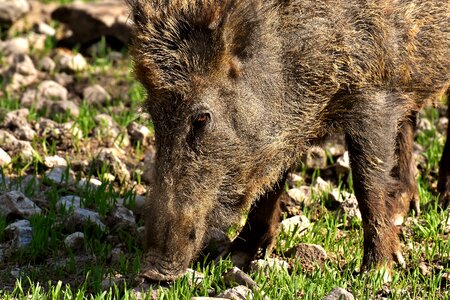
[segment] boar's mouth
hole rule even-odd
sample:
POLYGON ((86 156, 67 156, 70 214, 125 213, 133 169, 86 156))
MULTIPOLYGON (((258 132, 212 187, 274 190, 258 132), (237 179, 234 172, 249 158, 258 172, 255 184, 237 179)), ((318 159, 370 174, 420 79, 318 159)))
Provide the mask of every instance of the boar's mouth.
POLYGON ((172 281, 177 279, 181 277, 186 274, 187 270, 187 264, 179 263, 173 261, 159 256, 148 253, 145 257, 143 267, 140 276, 153 281, 172 281))

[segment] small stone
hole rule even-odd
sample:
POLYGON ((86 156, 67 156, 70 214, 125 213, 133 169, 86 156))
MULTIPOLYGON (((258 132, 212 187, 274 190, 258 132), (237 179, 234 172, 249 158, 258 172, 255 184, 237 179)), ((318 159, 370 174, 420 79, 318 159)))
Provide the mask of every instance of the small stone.
POLYGON ((250 289, 254 289, 257 288, 257 283, 247 274, 240 269, 236 267, 233 267, 232 269, 227 272, 224 276, 224 282, 229 286, 234 285, 232 284, 236 283, 240 285, 244 285, 250 288, 250 289))
POLYGON ((52 156, 48 156, 44 157, 44 163, 47 168, 53 168, 58 166, 61 167, 67 167, 67 163, 66 159, 56 155, 52 156))
POLYGON ((30 11, 30 5, 27 0, 0 0, 0 24, 10 25, 14 23, 18 19, 26 13, 30 11))
POLYGON ((331 190, 332 188, 330 182, 326 181, 320 177, 317 177, 314 182, 313 185, 315 190, 319 192, 326 191, 326 192, 331 190))
POLYGON ((29 110, 27 108, 23 108, 18 110, 8 112, 5 117, 3 123, 4 123, 4 127, 9 129, 14 132, 15 136, 22 140, 31 141, 36 135, 36 133, 31 127, 27 120, 29 114, 29 110))
POLYGON ((262 272, 266 274, 268 274, 269 270, 274 270, 279 273, 280 272, 288 272, 289 268, 289 263, 283 260, 275 258, 268 258, 266 259, 260 259, 252 261, 249 266, 251 272, 262 272))
POLYGON ((230 298, 226 298, 210 297, 191 297, 191 300, 230 300, 230 298))
POLYGON ((22 218, 29 218, 34 215, 41 213, 41 209, 32 201, 25 196, 22 192, 16 191, 11 191, 0 195, 0 215, 6 218, 11 215, 18 216, 22 218))
POLYGON ((49 73, 53 72, 56 66, 55 62, 49 57, 45 57, 41 59, 38 64, 39 69, 45 72, 47 72, 49 73))
POLYGON ((430 271, 429 268, 425 262, 420 262, 418 266, 420 272, 423 276, 427 276, 430 275, 430 271))
POLYGON ((84 238, 84 233, 80 232, 76 232, 69 235, 64 239, 64 243, 66 247, 70 249, 75 250, 81 249, 84 245, 84 241, 85 237, 84 238))
POLYGON ((126 282, 126 278, 119 274, 117 274, 113 276, 109 276, 103 280, 102 279, 101 285, 101 289, 104 290, 108 290, 116 286, 120 288, 122 288, 125 286, 126 282))
POLYGON ((1 148, 0 149, 0 167, 4 167, 9 164, 10 164, 12 160, 11 159, 10 155, 1 148))
POLYGON ((309 169, 323 169, 326 167, 327 163, 327 157, 326 153, 324 149, 319 147, 313 147, 307 151, 306 158, 306 167, 309 169))
POLYGON ((64 73, 58 73, 54 74, 54 81, 63 86, 67 86, 73 83, 74 83, 75 80, 73 75, 64 73))
POLYGON ((44 106, 44 102, 43 99, 37 97, 37 91, 34 89, 30 89, 24 92, 20 100, 21 106, 24 107, 29 108, 33 107, 39 110, 44 106))
POLYGON ((10 224, 4 229, 4 233, 7 240, 12 242, 11 244, 13 247, 18 249, 27 247, 31 244, 32 240, 32 228, 29 220, 20 220, 10 224))
POLYGON ((75 208, 68 218, 65 224, 68 231, 74 231, 74 229, 81 229, 88 224, 97 226, 103 233, 106 229, 105 224, 101 221, 99 213, 87 209, 79 208, 75 208))
POLYGON ((28 126, 18 127, 18 128, 14 130, 15 135, 20 139, 26 141, 32 141, 36 135, 36 132, 29 126, 31 125, 26 125, 28 126))
POLYGON ((418 122, 417 125, 417 129, 420 131, 429 131, 433 129, 433 124, 432 126, 431 121, 426 118, 422 117, 420 117, 418 122))
POLYGON ((129 136, 130 136, 131 142, 135 146, 138 142, 142 145, 147 145, 151 134, 150 130, 145 126, 139 124, 135 122, 131 122, 127 127, 129 136))
POLYGON ((75 176, 73 171, 69 169, 68 171, 66 166, 56 166, 46 172, 46 179, 55 184, 73 184, 75 180, 75 176))
POLYGON ((135 214, 139 215, 143 213, 144 205, 146 202, 147 197, 146 196, 142 196, 138 195, 135 198, 134 205, 132 209, 134 214, 135 214))
POLYGON ((70 121, 63 124, 62 129, 68 133, 68 137, 69 136, 73 139, 82 139, 83 137, 83 133, 82 131, 75 122, 70 121))
POLYGON ((11 92, 16 91, 31 84, 37 80, 38 76, 38 72, 35 68, 34 63, 28 55, 15 55, 11 64, 11 66, 7 72, 5 77, 7 78, 7 85, 6 90, 11 92))
POLYGON ((42 34, 34 32, 28 32, 26 36, 27 39, 31 47, 34 51, 41 51, 45 49, 46 45, 47 36, 44 34, 42 34))
POLYGON ((88 64, 85 58, 79 53, 75 54, 76 55, 73 54, 69 51, 61 51, 63 50, 59 51, 55 58, 55 59, 60 70, 74 73, 79 72, 85 70, 88 66, 88 64))
POLYGON ((56 30, 51 26, 48 24, 41 22, 34 25, 34 29, 37 33, 46 35, 47 36, 53 36, 56 34, 56 30))
POLYGON ((101 86, 97 84, 94 84, 96 85, 86 87, 83 91, 83 98, 88 104, 96 106, 101 106, 111 101, 111 97, 107 91, 101 86))
POLYGON ((302 215, 300 216, 296 216, 286 219, 281 222, 281 224, 283 231, 291 233, 303 234, 310 226, 311 224, 309 220, 306 216, 302 215))
POLYGON ((81 198, 78 196, 73 195, 69 195, 67 196, 62 197, 57 201, 56 206, 57 208, 62 209, 60 208, 64 208, 67 210, 71 208, 80 208, 81 206, 81 198))
POLYGON ((122 206, 117 206, 112 212, 109 218, 108 217, 108 222, 111 226, 109 227, 112 227, 116 229, 122 229, 128 231, 132 231, 136 230, 136 221, 132 211, 122 206))
POLYGON ((68 96, 68 92, 66 88, 58 83, 54 81, 50 80, 46 80, 46 81, 41 82, 37 88, 37 98, 42 98, 46 100, 53 101, 67 101, 68 96))
POLYGON ((328 258, 328 256, 325 250, 322 246, 314 244, 301 243, 293 248, 288 250, 285 255, 290 257, 294 256, 300 263, 304 269, 310 271, 314 270, 316 266, 323 268, 325 263, 328 258))
POLYGON ((116 263, 120 262, 121 257, 123 257, 124 253, 120 248, 115 248, 111 250, 110 259, 111 257, 111 263, 116 263))
POLYGON ((23 37, 17 37, 8 40, 0 44, 0 50, 3 54, 7 56, 10 55, 19 55, 28 54, 29 52, 30 47, 29 43, 27 39, 23 37))
POLYGON ((335 166, 337 174, 341 176, 347 175, 349 174, 351 169, 350 164, 349 154, 348 151, 345 151, 343 155, 337 159, 335 166))
POLYGON ((32 162, 34 158, 37 154, 36 152, 29 141, 17 141, 15 147, 16 151, 16 155, 20 157, 24 162, 32 162))
POLYGON ((293 200, 294 205, 301 206, 301 205, 303 202, 311 197, 311 191, 309 186, 300 186, 302 187, 289 189, 287 193, 289 197, 293 200))
POLYGON ((338 287, 336 288, 334 288, 330 293, 330 294, 325 297, 324 300, 354 300, 354 296, 346 290, 342 288, 338 287))
POLYGON ((202 273, 194 270, 190 268, 188 268, 185 276, 187 276, 189 281, 190 286, 196 286, 202 283, 205 277, 206 276, 202 273))
POLYGON ((350 221, 356 218, 356 220, 362 220, 361 213, 359 209, 358 201, 354 195, 350 193, 346 193, 347 197, 346 197, 341 201, 339 209, 341 215, 346 214, 347 216, 347 220, 350 221))
POLYGON ((90 178, 89 180, 84 178, 82 178, 78 183, 78 187, 82 188, 86 188, 87 187, 93 189, 95 189, 101 186, 102 184, 103 183, 99 180, 95 178, 90 178))
POLYGON ((304 178, 298 174, 293 173, 289 173, 288 176, 287 181, 290 188, 294 188, 300 186, 303 182, 304 184, 304 178))
POLYGON ((56 101, 52 103, 50 110, 50 115, 57 114, 62 114, 66 115, 69 114, 72 116, 77 117, 79 114, 79 107, 72 101, 66 100, 62 100, 60 101, 56 101))
POLYGON ((237 300, 252 300, 254 296, 252 290, 251 290, 247 287, 243 285, 240 285, 233 288, 225 290, 218 295, 216 296, 228 299, 237 300))
POLYGON ((439 120, 438 125, 438 127, 442 132, 446 132, 448 127, 449 121, 450 120, 446 117, 441 117, 439 120))
POLYGON ((111 172, 117 176, 120 180, 124 179, 129 180, 130 178, 130 174, 125 164, 118 158, 114 149, 108 148, 101 148, 95 159, 91 163, 91 167, 95 170, 100 172, 105 165, 109 167, 111 172))

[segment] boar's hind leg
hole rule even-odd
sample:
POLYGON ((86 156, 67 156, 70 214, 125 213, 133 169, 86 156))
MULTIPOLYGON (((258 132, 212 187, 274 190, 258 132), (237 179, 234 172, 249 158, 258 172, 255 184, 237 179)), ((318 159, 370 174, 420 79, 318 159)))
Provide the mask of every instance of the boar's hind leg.
POLYGON ((395 198, 397 202, 393 212, 393 221, 395 225, 400 225, 403 223, 403 219, 410 209, 413 209, 418 215, 420 212, 419 197, 416 179, 416 168, 413 157, 414 132, 416 120, 416 113, 412 113, 408 118, 401 122, 396 142, 396 163, 392 171, 392 175, 397 178, 400 185, 395 198))
POLYGON ((397 136, 397 124, 406 113, 396 99, 384 93, 376 93, 369 95, 364 95, 359 99, 346 100, 346 105, 351 105, 342 119, 346 130, 346 139, 349 151, 355 191, 362 217, 364 234, 364 255, 361 270, 365 271, 374 267, 391 267, 393 259, 404 266, 404 260, 401 254, 397 228, 393 223, 391 213, 395 205, 395 196, 399 188, 398 179, 392 176, 391 171, 395 163, 395 143, 397 136))
POLYGON ((280 220, 281 215, 280 204, 280 196, 283 191, 287 174, 286 172, 274 186, 273 189, 267 192, 263 195, 255 202, 250 210, 247 221, 239 235, 233 242, 230 249, 232 260, 235 265, 239 267, 246 267, 257 255, 259 249, 266 253, 271 251, 276 238, 277 230, 280 220))
MULTIPOLYGON (((450 123, 447 127, 447 137, 446 142, 439 166, 439 174, 438 191, 440 192, 440 196, 441 206, 444 208, 450 206, 450 123)), ((447 91, 447 100, 448 104, 447 115, 450 121, 450 87, 447 91)))

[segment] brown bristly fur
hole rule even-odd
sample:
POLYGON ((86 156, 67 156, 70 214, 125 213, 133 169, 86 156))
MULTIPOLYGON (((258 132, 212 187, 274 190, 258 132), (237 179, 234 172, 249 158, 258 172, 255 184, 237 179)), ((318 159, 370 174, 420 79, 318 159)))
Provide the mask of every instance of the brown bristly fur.
MULTIPOLYGON (((201 249, 211 227, 225 227, 237 220, 253 204, 250 221, 231 250, 244 253, 247 260, 254 256, 257 247, 270 245, 279 209, 277 197, 283 176, 306 149, 337 128, 344 129, 350 154, 355 191, 363 218, 364 234, 364 269, 401 259, 400 246, 394 223, 405 214, 410 206, 419 211, 417 190, 411 153, 415 116, 422 106, 450 87, 450 1, 426 0, 352 0, 348 1, 328 0, 194 0, 128 0, 135 24, 132 48, 136 75, 148 91, 147 108, 154 122, 157 145, 156 170, 156 183, 147 203, 145 276, 155 279, 172 279, 178 276, 201 249), (267 232, 252 229, 256 226, 265 227, 267 232)), ((441 161, 440 188, 445 203, 448 192, 450 151, 448 141, 441 161)))

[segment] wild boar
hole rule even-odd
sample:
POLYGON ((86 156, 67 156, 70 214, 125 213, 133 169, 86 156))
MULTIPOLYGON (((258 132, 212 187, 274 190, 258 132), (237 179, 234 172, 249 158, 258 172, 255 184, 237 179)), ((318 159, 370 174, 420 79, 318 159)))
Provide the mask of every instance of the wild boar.
MULTIPOLYGON (((307 149, 338 128, 345 132, 354 180, 354 189, 363 218, 364 238, 364 254, 362 270, 383 265, 391 266, 394 260, 404 265, 396 225, 411 206, 420 211, 411 150, 416 114, 426 102, 447 91, 450 83, 450 1, 428 0, 195 0, 128 0, 134 22, 133 42, 131 48, 136 76, 149 93, 146 107, 154 123, 156 141, 155 184, 146 204, 145 221, 146 233, 143 275, 154 280, 172 280, 182 275, 204 245, 211 228, 225 228, 240 219, 242 213, 250 209, 247 223, 230 248, 236 263, 245 264, 260 250, 270 250, 275 237, 280 212, 278 197, 283 188, 287 172, 307 149)), ((441 165, 441 193, 449 195, 449 148, 448 142, 441 165)))

